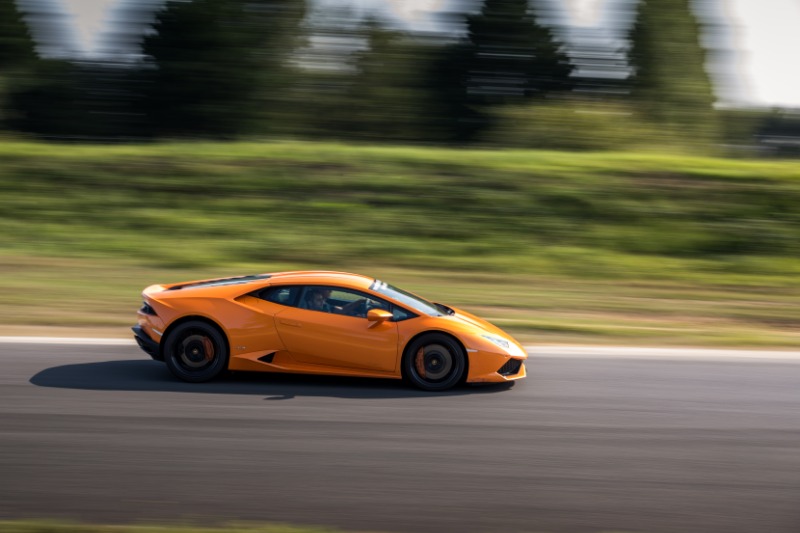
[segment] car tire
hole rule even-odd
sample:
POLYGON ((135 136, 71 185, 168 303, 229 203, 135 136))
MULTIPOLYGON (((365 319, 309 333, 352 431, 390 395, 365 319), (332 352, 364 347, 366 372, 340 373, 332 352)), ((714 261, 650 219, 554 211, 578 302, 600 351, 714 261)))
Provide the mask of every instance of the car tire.
POLYGON ((449 389, 459 383, 464 375, 466 368, 466 359, 463 349, 456 340, 447 335, 439 333, 427 333, 417 338, 406 347, 403 359, 403 374, 407 381, 418 388, 427 391, 443 391, 449 389))
POLYGON ((172 374, 183 381, 195 383, 208 381, 214 378, 227 368, 228 356, 228 347, 224 335, 216 328, 206 322, 198 321, 190 321, 179 325, 173 330, 169 332, 165 340, 164 360, 172 374))

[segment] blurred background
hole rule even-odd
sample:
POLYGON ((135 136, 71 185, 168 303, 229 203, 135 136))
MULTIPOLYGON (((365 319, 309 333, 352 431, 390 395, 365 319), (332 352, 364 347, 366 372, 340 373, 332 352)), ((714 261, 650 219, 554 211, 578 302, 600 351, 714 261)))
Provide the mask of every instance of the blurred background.
POLYGON ((628 0, 422 0, 383 2, 372 0, 144 1, 108 0, 2 0, 0 55, 3 130, 62 140, 123 141, 174 138, 213 138, 270 137, 426 144, 482 144, 506 147, 596 150, 672 145, 762 155, 798 155, 800 68, 790 55, 800 47, 794 27, 800 19, 800 6, 791 0, 768 0, 761 9, 746 0, 674 0, 655 2, 628 0))
POLYGON ((359 270, 480 313, 525 338, 534 340, 792 346, 797 344, 800 199, 800 64, 793 56, 800 47, 800 6, 793 0, 660 0, 424 0, 383 2, 375 0, 0 0, 0 252, 0 288, 7 297, 0 319, 6 334, 54 328, 125 332, 143 286, 157 282, 302 267, 359 270))

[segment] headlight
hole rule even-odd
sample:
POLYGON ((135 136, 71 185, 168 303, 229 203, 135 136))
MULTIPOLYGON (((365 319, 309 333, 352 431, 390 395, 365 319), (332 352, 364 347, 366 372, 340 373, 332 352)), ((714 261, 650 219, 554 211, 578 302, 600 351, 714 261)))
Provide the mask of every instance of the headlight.
POLYGON ((490 335, 486 335, 482 335, 482 337, 503 348, 508 351, 510 347, 510 343, 505 339, 496 336, 490 335))
POLYGON ((483 334, 481 337, 500 347, 508 354, 512 356, 523 357, 527 355, 517 344, 499 336, 487 334, 483 334))

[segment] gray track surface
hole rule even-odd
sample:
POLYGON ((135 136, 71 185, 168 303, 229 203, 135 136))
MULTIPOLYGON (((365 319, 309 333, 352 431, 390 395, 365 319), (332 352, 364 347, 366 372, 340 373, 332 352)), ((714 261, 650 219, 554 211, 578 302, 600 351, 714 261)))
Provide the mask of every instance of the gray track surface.
POLYGON ((800 532, 800 365, 797 361, 660 359, 599 357, 536 356, 528 363, 529 378, 511 387, 465 387, 446 394, 417 393, 394 381, 267 375, 233 375, 211 384, 193 385, 176 382, 163 366, 131 346, 2 345, 0 352, 0 518, 58 517, 97 522, 179 521, 208 524, 237 520, 319 524, 355 530, 411 532, 603 532, 800 532))

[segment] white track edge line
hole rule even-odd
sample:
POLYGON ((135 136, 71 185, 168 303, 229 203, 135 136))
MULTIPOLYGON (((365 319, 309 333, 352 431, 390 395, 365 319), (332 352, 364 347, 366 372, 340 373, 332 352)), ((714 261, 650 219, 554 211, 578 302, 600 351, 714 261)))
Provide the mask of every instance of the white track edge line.
MULTIPOLYGON (((532 345, 524 347, 532 359, 537 356, 548 357, 569 357, 574 358, 589 357, 635 359, 644 358, 691 359, 756 359, 795 360, 800 359, 800 351, 737 349, 687 348, 635 347, 628 346, 532 345)), ((80 345, 97 346, 136 346, 134 339, 111 338, 15 336, 0 336, 0 344, 80 345)))
POLYGON ((771 350, 707 348, 672 348, 617 346, 576 346, 561 345, 557 346, 539 345, 539 346, 525 346, 529 356, 535 358, 537 354, 546 357, 568 357, 573 358, 590 357, 624 359, 648 359, 653 358, 672 359, 718 360, 727 359, 800 360, 800 351, 778 350, 771 350))
POLYGON ((0 336, 0 344, 31 344, 54 345, 83 345, 106 346, 116 346, 137 345, 133 339, 113 338, 68 337, 49 337, 27 336, 0 336))

